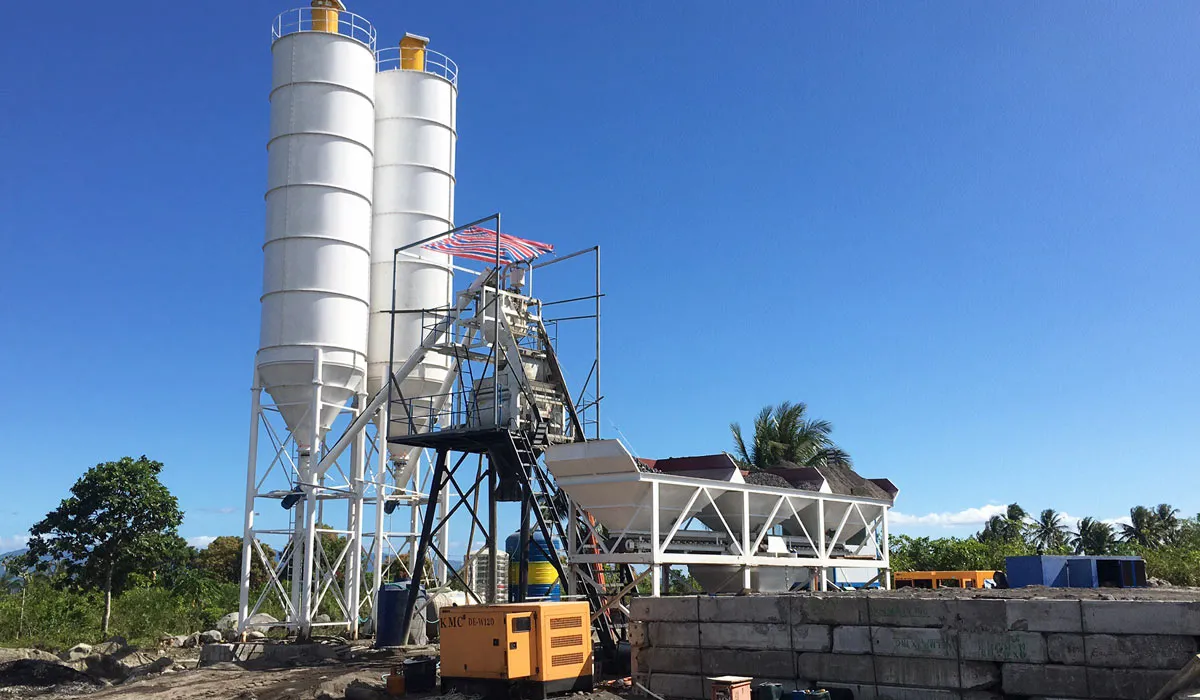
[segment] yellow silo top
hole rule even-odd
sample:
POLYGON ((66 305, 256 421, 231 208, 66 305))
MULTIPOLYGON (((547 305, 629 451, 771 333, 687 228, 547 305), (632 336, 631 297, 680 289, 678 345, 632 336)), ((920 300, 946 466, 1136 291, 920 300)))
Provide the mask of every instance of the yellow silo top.
POLYGON ((312 27, 313 31, 333 33, 338 33, 339 19, 339 12, 347 10, 345 4, 339 0, 311 0, 312 12, 312 27))
POLYGON ((400 43, 401 69, 408 70, 425 71, 425 50, 429 42, 428 38, 406 32, 400 43))

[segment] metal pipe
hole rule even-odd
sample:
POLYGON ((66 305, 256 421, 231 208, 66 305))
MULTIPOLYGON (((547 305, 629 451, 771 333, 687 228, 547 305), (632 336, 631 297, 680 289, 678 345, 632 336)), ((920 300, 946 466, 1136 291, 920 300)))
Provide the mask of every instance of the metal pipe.
POLYGON ((437 500, 445 471, 448 452, 444 450, 438 450, 436 463, 432 475, 431 489, 426 507, 425 519, 422 525, 421 546, 418 550, 415 562, 410 562, 412 571, 408 594, 405 604, 404 614, 401 620, 401 631, 400 638, 402 643, 406 644, 408 640, 418 592, 420 586, 426 552, 430 542, 437 500))
POLYGON ((602 398, 600 377, 601 357, 601 282, 601 271, 600 246, 595 246, 595 338, 596 398, 596 408, 595 439, 600 439, 601 418, 600 409, 600 399, 602 398))
POLYGON ((547 319, 544 322, 551 323, 562 322, 566 321, 596 318, 595 314, 588 314, 584 315, 580 315, 547 319))
MULTIPOLYGON (((500 319, 503 312, 500 294, 501 281, 500 276, 501 261, 500 257, 501 233, 500 217, 498 212, 495 216, 496 224, 496 234, 494 294, 493 343, 499 347, 499 341, 500 319)), ((500 403, 500 382, 499 363, 502 357, 501 353, 498 349, 495 356, 497 361, 493 376, 493 412, 494 416, 493 425, 498 428, 500 427, 501 408, 500 403)), ((518 357, 514 360, 520 365, 520 358, 518 357)), ((517 403, 514 396, 514 409, 517 403)))
POLYGON ((304 493, 303 566, 301 577, 300 620, 299 636, 302 640, 311 637, 311 625, 314 614, 314 579, 317 514, 320 507, 318 496, 318 473, 313 467, 313 456, 321 445, 321 426, 323 354, 319 346, 315 351, 312 406, 311 410, 312 430, 308 454, 301 457, 300 487, 304 493))
POLYGON ((598 249, 598 245, 593 247, 584 249, 559 257, 554 258, 532 266, 533 269, 538 269, 569 260, 570 259, 583 255, 598 249))
MULTIPOLYGON (((357 640, 359 632, 359 612, 362 588, 362 557, 363 553, 362 542, 365 483, 366 435, 364 431, 357 436, 351 448, 351 499, 348 505, 349 555, 353 555, 347 563, 348 570, 345 577, 344 594, 347 604, 351 640, 357 640)), ((366 400, 366 393, 359 393, 355 399, 355 406, 361 410, 366 400)))
POLYGON ((251 549, 254 536, 254 505, 257 489, 257 461, 261 392, 257 371, 255 369, 252 393, 252 405, 248 455, 244 521, 242 548, 241 575, 239 590, 239 608, 238 631, 239 635, 245 632, 245 626, 249 613, 249 598, 252 557, 251 549))
POLYGON ((488 493, 489 520, 488 527, 489 538, 488 543, 489 567, 488 582, 489 586, 487 598, 488 603, 493 604, 497 603, 497 555, 496 534, 498 527, 497 498, 497 484, 496 465, 490 453, 488 459, 488 477, 487 481, 488 493))
POLYGON ((596 294, 573 298, 566 299, 547 302, 539 302, 541 307, 588 300, 595 299, 605 296, 605 295, 598 292, 596 294))
POLYGON ((527 490, 523 495, 521 501, 518 559, 518 584, 516 602, 525 602, 528 595, 528 577, 529 559, 528 555, 529 545, 529 527, 530 505, 532 494, 527 490))
POLYGON ((372 607, 371 615, 374 628, 377 632, 379 623, 378 612, 378 592, 383 584, 383 549, 387 536, 385 529, 385 513, 386 479, 388 460, 386 437, 386 423, 388 419, 389 406, 384 404, 378 414, 376 437, 378 466, 375 477, 375 533, 372 545, 373 550, 372 607))
POLYGON ((405 251, 412 248, 421 246, 452 234, 493 219, 497 219, 497 232, 498 234, 499 212, 459 226, 442 233, 405 245, 395 249, 395 253, 405 251))

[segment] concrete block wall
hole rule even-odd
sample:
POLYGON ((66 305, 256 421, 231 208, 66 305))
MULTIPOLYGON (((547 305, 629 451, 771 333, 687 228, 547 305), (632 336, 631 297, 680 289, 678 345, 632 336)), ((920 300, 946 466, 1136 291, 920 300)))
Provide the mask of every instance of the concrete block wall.
POLYGON ((1147 700, 1197 652, 1200 633, 1200 602, 918 598, 881 594, 800 594, 769 596, 642 598, 633 602, 631 635, 635 678, 656 693, 671 698, 710 698, 706 677, 729 674, 782 683, 785 689, 817 687, 848 689, 856 700, 1002 700, 1012 698, 1053 698, 1065 700, 1147 700))

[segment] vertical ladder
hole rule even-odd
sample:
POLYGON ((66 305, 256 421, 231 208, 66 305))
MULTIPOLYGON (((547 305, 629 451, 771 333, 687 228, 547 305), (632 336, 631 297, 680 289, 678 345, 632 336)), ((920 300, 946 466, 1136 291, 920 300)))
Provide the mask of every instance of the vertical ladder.
MULTIPOLYGON (((563 569, 558 551, 554 546, 555 535, 562 542, 569 542, 563 523, 566 516, 559 512, 555 502, 557 489, 542 472, 538 460, 538 453, 527 433, 519 431, 509 431, 509 438, 517 472, 522 482, 525 497, 532 501, 534 492, 533 478, 537 480, 546 496, 551 515, 551 526, 547 524, 537 503, 531 509, 538 527, 549 548, 548 557, 555 568, 563 585, 568 581, 568 573, 563 569)), ((615 658, 617 651, 617 637, 610 617, 604 607, 604 591, 599 590, 587 577, 579 577, 579 582, 595 619, 594 624, 601 647, 608 658, 615 658)), ((522 554, 522 562, 527 570, 526 554, 522 554)), ((522 523, 522 530, 528 527, 528 523, 522 523)), ((593 565, 594 570, 601 565, 593 565)))

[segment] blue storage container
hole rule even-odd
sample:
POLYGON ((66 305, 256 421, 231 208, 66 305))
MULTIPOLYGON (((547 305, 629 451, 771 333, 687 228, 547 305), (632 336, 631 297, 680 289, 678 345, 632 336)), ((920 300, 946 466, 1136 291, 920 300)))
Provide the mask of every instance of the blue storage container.
POLYGON ((1133 587, 1146 585, 1145 565, 1141 557, 1111 556, 1043 556, 1006 557, 1006 573, 1010 587, 1016 588, 1034 585, 1053 587, 1092 588, 1099 587, 1133 587))
POLYGON ((1036 585, 1052 587, 1068 587, 1067 556, 1018 556, 1006 558, 1006 574, 1009 586, 1015 588, 1036 585))
MULTIPOLYGON (((561 549, 561 543, 554 537, 553 548, 547 546, 547 540, 539 533, 530 533, 528 543, 528 573, 527 598, 537 600, 561 600, 561 585, 557 570, 551 562, 552 552, 561 549)), ((520 583, 520 563, 519 558, 520 532, 515 532, 506 539, 505 550, 509 557, 509 574, 508 589, 510 602, 518 602, 520 583)))
MULTIPOLYGON (((383 585, 379 590, 377 602, 378 610, 378 621, 375 644, 377 648, 401 646, 406 643, 401 637, 402 621, 408 597, 410 582, 402 581, 383 585)), ((428 639, 426 628, 426 608, 428 600, 424 587, 418 589, 417 601, 414 609, 410 635, 414 644, 426 644, 428 639)))

